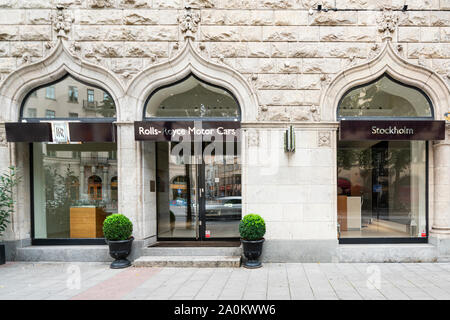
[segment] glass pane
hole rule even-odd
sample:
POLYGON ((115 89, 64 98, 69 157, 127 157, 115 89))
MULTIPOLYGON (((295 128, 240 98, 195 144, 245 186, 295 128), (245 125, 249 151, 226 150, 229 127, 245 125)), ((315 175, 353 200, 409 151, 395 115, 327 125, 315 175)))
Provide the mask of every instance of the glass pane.
POLYGON ((339 106, 339 117, 432 117, 431 107, 427 99, 423 93, 416 89, 402 85, 392 80, 388 76, 383 76, 377 81, 371 84, 361 87, 353 89, 343 97, 339 106))
POLYGON ((426 237, 426 141, 377 141, 347 142, 339 141, 338 146, 337 158, 338 170, 338 221, 341 238, 396 237, 410 238, 426 237))
POLYGON ((89 86, 75 79, 70 76, 66 76, 58 82, 49 86, 33 90, 24 103, 22 114, 22 118, 44 118, 48 117, 57 118, 69 118, 76 114, 81 118, 106 118, 115 117, 116 112, 114 102, 106 92, 100 89, 88 89, 89 86), (86 97, 79 96, 79 92, 87 92, 86 97), (51 116, 48 112, 51 111, 51 116))
POLYGON ((183 157, 178 155, 173 147, 177 144, 170 142, 157 142, 157 178, 156 182, 158 211, 158 238, 189 238, 193 239, 198 237, 198 211, 197 188, 197 177, 196 166, 191 156, 183 157))
POLYGON ((117 211, 117 184, 114 185, 115 192, 110 184, 111 178, 117 179, 117 161, 108 157, 111 152, 117 150, 117 145, 113 143, 91 143, 63 145, 43 143, 33 143, 34 221, 35 238, 39 239, 56 238, 103 238, 102 223, 106 216, 117 211))
POLYGON ((227 147, 232 149, 231 154, 227 155, 222 154, 222 152, 215 154, 204 155, 205 165, 205 218, 206 222, 205 233, 206 238, 239 238, 239 223, 241 218, 242 208, 241 183, 241 170, 240 157, 237 151, 240 149, 233 143, 228 143, 226 147, 223 149, 226 153, 231 153, 225 149, 227 147))
POLYGON ((212 86, 202 82, 191 76, 185 80, 172 86, 158 90, 152 96, 146 106, 146 117, 182 117, 186 118, 193 117, 230 117, 235 118, 239 117, 239 107, 233 96, 223 89, 212 86))

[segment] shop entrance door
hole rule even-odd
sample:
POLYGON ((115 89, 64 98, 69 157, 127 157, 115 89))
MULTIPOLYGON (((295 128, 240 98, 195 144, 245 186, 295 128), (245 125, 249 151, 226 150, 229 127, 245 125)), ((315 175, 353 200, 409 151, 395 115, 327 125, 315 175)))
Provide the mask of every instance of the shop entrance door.
POLYGON ((383 141, 372 146, 372 159, 373 163, 372 178, 372 217, 378 220, 389 220, 389 164, 388 141, 383 141))
POLYGON ((211 144, 203 143, 200 154, 185 155, 177 148, 177 143, 171 142, 157 142, 157 180, 158 240, 229 240, 239 238, 238 226, 241 218, 242 205, 241 190, 241 169, 237 143, 233 142, 223 147, 224 152, 216 150, 211 144))

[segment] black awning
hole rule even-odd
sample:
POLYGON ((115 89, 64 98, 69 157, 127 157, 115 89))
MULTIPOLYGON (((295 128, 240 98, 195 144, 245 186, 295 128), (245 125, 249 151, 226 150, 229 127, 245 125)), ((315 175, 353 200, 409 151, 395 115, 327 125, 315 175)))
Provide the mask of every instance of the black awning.
MULTIPOLYGON (((52 131, 52 127, 50 122, 29 123, 19 122, 13 123, 5 123, 7 142, 53 142, 52 131)), ((70 142, 116 142, 116 126, 112 123, 103 123, 69 122, 70 142)))

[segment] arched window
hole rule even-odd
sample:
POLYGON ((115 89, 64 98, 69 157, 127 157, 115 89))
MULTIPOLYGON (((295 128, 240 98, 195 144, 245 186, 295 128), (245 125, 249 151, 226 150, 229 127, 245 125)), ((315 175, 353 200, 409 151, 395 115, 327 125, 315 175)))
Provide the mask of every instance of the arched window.
POLYGON ((102 180, 99 176, 95 175, 94 175, 88 178, 88 191, 89 199, 94 200, 102 200, 102 180))
POLYGON ((110 119, 114 119, 116 115, 116 109, 115 104, 109 93, 104 90, 90 84, 85 83, 68 74, 55 82, 39 87, 31 91, 25 98, 22 105, 21 114, 21 119, 27 121, 33 121, 33 119, 46 119, 50 118, 59 119, 67 119, 80 118, 89 119, 94 118, 96 119, 101 118, 105 120, 110 119))
POLYGON ((421 89, 400 83, 384 73, 381 77, 369 83, 351 89, 344 94, 340 101, 337 116, 340 118, 350 118, 355 117, 362 118, 366 117, 393 118, 433 118, 433 111, 431 102, 421 89))
POLYGON ((213 118, 240 120, 240 110, 238 102, 232 94, 227 90, 204 82, 193 75, 189 76, 177 83, 162 87, 157 90, 150 96, 145 105, 144 117, 147 118, 190 118, 213 118))
MULTIPOLYGON (((427 208, 427 141, 411 139, 404 135, 400 139, 386 135, 384 140, 355 137, 355 141, 337 140, 337 212, 339 243, 406 242, 426 242, 428 234, 427 208)), ((353 120, 364 120, 372 129, 378 126, 385 128, 401 128, 414 120, 432 120, 434 115, 431 101, 422 90, 399 82, 384 73, 382 76, 369 83, 348 90, 340 100, 337 115, 341 121, 348 120, 356 128, 359 122, 353 120)))

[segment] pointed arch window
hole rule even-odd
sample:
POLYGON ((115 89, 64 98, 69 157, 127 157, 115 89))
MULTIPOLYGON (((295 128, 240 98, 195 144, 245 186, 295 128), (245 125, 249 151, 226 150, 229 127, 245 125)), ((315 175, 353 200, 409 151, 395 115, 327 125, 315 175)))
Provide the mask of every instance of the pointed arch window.
POLYGON ((144 110, 144 118, 158 118, 177 119, 184 118, 202 119, 240 120, 240 108, 236 98, 226 89, 207 83, 191 74, 179 82, 162 87, 153 92, 147 100, 144 110))
POLYGON ((106 91, 100 88, 84 82, 68 74, 54 82, 38 87, 29 92, 22 103, 21 114, 22 121, 30 121, 43 120, 50 117, 48 111, 51 111, 53 120, 77 118, 83 120, 95 119, 97 121, 114 121, 116 116, 116 106, 110 94, 106 91))
POLYGON ((339 103, 337 115, 339 119, 346 118, 346 119, 355 117, 360 118, 418 118, 429 119, 433 118, 433 108, 430 100, 422 90, 399 82, 385 73, 380 77, 371 82, 351 89, 344 94, 339 103))

